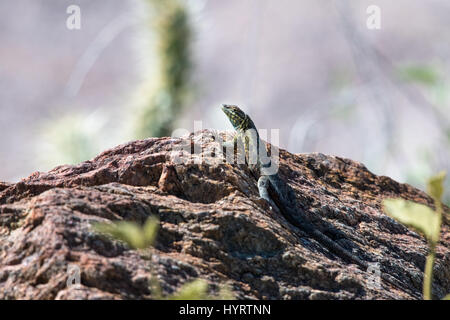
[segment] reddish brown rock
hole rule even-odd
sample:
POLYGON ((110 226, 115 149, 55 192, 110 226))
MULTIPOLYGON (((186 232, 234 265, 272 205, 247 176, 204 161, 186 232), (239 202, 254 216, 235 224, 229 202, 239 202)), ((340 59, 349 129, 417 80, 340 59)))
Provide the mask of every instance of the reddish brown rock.
MULTIPOLYGON (((213 292, 222 284, 229 284, 237 298, 268 299, 410 299, 409 294, 384 282, 379 290, 370 285, 369 274, 335 256, 314 240, 288 223, 283 217, 258 199, 256 181, 245 167, 225 163, 208 130, 191 136, 192 141, 168 138, 149 139, 127 143, 106 151, 93 159, 74 166, 60 166, 47 173, 38 172, 16 184, 0 183, 0 299, 134 299, 151 298, 148 282, 151 267, 157 275, 165 294, 175 292, 183 283, 199 278, 207 279, 213 292), (161 222, 155 252, 150 263, 142 254, 92 231, 91 222, 123 220, 142 222, 150 215, 157 215, 161 222), (171 155, 188 153, 170 151, 183 145, 201 148, 201 152, 184 163, 175 163, 171 155), (69 264, 78 266, 81 273, 81 286, 67 286, 69 264)), ((400 197, 431 205, 432 201, 426 194, 408 185, 398 183, 389 178, 372 174, 361 164, 347 159, 319 154, 291 154, 281 149, 280 174, 296 191, 298 201, 314 225, 343 246, 368 262, 379 261, 382 271, 397 277, 404 287, 420 295, 427 247, 425 239, 386 216, 381 209, 381 200, 387 197, 400 197)), ((434 272, 434 295, 439 298, 450 291, 450 229, 444 225, 434 272)))

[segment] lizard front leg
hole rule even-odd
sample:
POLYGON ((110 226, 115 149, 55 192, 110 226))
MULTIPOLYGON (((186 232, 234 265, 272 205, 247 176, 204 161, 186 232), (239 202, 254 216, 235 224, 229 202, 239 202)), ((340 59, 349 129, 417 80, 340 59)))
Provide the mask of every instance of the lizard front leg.
POLYGON ((225 141, 220 145, 225 148, 233 147, 237 144, 236 143, 240 138, 240 134, 238 133, 236 133, 231 140, 225 141))
POLYGON ((245 149, 243 135, 241 132, 237 132, 233 137, 233 139, 224 142, 220 145, 225 149, 223 151, 226 156, 227 161, 230 161, 230 163, 236 163, 239 165, 246 165, 247 161, 246 160, 245 149))
POLYGON ((265 175, 262 175, 258 180, 257 187, 258 185, 259 194, 261 199, 263 199, 268 202, 271 207, 278 210, 279 212, 279 208, 277 206, 270 197, 269 192, 270 182, 271 184, 269 177, 265 175))

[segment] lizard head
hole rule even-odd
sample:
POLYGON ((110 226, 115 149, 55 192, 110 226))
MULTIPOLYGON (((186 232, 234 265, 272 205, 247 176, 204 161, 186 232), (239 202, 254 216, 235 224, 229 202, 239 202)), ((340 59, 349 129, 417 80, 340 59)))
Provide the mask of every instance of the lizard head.
POLYGON ((228 105, 224 104, 222 107, 223 112, 225 113, 233 126, 236 130, 244 130, 248 129, 249 119, 247 115, 238 107, 234 105, 228 105))

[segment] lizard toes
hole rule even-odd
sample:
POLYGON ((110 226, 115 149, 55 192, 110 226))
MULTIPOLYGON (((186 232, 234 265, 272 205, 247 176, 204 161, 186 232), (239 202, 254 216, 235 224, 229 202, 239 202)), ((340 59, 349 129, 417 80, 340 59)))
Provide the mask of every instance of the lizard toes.
POLYGON ((258 197, 255 202, 262 207, 262 208, 271 210, 272 212, 273 208, 273 207, 270 202, 265 199, 261 197, 258 197))

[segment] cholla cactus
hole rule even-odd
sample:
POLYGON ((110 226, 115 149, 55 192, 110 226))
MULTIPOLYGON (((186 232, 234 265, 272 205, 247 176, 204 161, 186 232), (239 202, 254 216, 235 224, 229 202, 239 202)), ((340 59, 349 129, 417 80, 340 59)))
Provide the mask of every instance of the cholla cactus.
POLYGON ((151 25, 156 30, 158 43, 157 48, 157 54, 159 62, 158 80, 156 85, 151 91, 144 94, 149 95, 147 99, 137 112, 136 135, 139 139, 151 136, 168 136, 172 132, 174 119, 186 103, 187 95, 189 91, 188 80, 191 68, 191 64, 189 48, 191 37, 191 31, 189 23, 188 12, 186 6, 179 0, 147 0, 153 11, 151 25))

